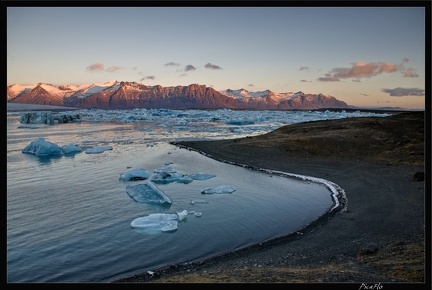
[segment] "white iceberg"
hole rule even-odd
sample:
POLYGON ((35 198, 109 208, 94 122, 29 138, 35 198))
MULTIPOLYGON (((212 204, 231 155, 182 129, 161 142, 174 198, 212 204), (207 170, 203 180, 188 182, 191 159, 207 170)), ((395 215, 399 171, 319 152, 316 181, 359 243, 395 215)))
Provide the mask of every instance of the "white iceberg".
POLYGON ((59 155, 63 154, 63 150, 61 147, 54 143, 47 141, 43 138, 38 138, 25 147, 22 151, 22 153, 31 154, 38 156, 46 157, 55 155, 59 155))
POLYGON ((144 183, 132 186, 130 185, 126 187, 126 191, 130 197, 139 203, 145 203, 166 204, 172 204, 172 199, 161 190, 157 186, 157 185, 152 182, 147 180, 144 183))
POLYGON ((135 219, 131 222, 131 226, 134 228, 153 230, 159 230, 163 232, 175 231, 178 227, 177 214, 158 213, 154 213, 144 217, 140 217, 135 219))
POLYGON ((151 173, 145 170, 146 169, 133 169, 121 174, 120 175, 119 179, 122 180, 126 181, 135 180, 143 180, 148 179, 151 175, 151 173))
POLYGON ((188 211, 186 210, 184 210, 180 212, 177 212, 178 218, 179 222, 180 221, 184 220, 187 216, 188 215, 188 211))
POLYGON ((100 147, 89 148, 85 150, 85 153, 90 154, 97 154, 102 153, 108 150, 112 150, 114 148, 111 146, 98 146, 100 147))
POLYGON ((217 187, 211 188, 209 187, 202 190, 201 193, 204 194, 214 194, 231 193, 235 191, 237 189, 233 187, 225 185, 222 185, 217 187))

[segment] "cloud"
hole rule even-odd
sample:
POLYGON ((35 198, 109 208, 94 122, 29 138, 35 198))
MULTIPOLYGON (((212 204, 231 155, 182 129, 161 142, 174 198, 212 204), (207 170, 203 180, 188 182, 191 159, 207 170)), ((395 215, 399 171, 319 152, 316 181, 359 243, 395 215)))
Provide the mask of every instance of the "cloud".
POLYGON ((180 63, 171 62, 167 62, 169 63, 164 64, 164 66, 180 66, 180 63))
POLYGON ((387 93, 391 96, 398 96, 396 97, 403 96, 424 96, 425 94, 425 90, 420 89, 416 88, 405 88, 397 87, 399 88, 389 89, 382 89, 383 92, 387 93))
POLYGON ((404 77, 409 78, 416 78, 420 76, 411 70, 409 70, 404 73, 404 77))
POLYGON ((409 59, 408 58, 404 58, 403 57, 402 62, 409 62, 409 59))
POLYGON ((187 75, 188 74, 184 73, 178 76, 182 77, 187 76, 187 75))
POLYGON ((207 63, 204 67, 208 69, 218 70, 222 70, 223 69, 219 66, 209 63, 207 63))
POLYGON ((374 62, 370 63, 360 62, 354 62, 350 68, 334 68, 323 78, 319 78, 320 81, 330 81, 333 77, 333 81, 336 81, 336 79, 340 79, 355 78, 355 79, 362 78, 371 77, 379 75, 383 73, 392 73, 398 71, 402 69, 402 65, 398 65, 389 63, 381 62, 374 62))
POLYGON ((253 87, 255 85, 253 84, 248 84, 249 87, 253 87))
POLYGON ((366 96, 370 96, 367 94, 362 93, 361 95, 366 96))
POLYGON ((87 67, 86 69, 91 72, 96 71, 103 71, 104 69, 104 64, 100 63, 97 63, 93 64, 87 67))
POLYGON ((187 71, 193 71, 197 69, 192 65, 186 65, 184 70, 187 71))
POLYGON ((124 67, 114 66, 112 66, 107 69, 105 70, 108 72, 117 72, 117 71, 125 69, 124 67))
POLYGON ((155 76, 153 75, 149 76, 146 76, 140 79, 140 81, 142 81, 148 79, 154 80, 155 78, 155 76))
POLYGON ((352 82, 356 82, 361 83, 361 81, 357 79, 353 79, 352 82))
POLYGON ((318 81, 325 82, 335 82, 340 81, 340 79, 336 77, 328 76, 324 77, 322 77, 318 78, 318 81))
POLYGON ((299 71, 307 70, 310 68, 306 66, 301 66, 303 67, 300 67, 299 71))
POLYGON ((308 82, 310 81, 306 80, 302 79, 304 80, 300 80, 300 82, 308 82))

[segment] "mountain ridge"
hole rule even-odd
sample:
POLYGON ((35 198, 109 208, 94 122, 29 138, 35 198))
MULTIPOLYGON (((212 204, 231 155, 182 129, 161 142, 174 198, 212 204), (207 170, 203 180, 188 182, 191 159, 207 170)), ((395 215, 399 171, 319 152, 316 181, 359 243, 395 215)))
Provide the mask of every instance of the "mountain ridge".
POLYGON ((204 85, 195 84, 164 87, 160 85, 149 86, 141 83, 115 80, 106 82, 87 85, 65 85, 55 86, 51 84, 40 83, 33 85, 24 85, 14 84, 7 87, 7 102, 46 105, 64 106, 82 108, 119 109, 146 108, 189 109, 268 109, 285 110, 331 108, 350 108, 348 104, 331 96, 320 94, 306 94, 300 91, 295 93, 276 93, 269 90, 254 92, 250 92, 244 89, 234 90, 230 89, 219 91, 204 85))

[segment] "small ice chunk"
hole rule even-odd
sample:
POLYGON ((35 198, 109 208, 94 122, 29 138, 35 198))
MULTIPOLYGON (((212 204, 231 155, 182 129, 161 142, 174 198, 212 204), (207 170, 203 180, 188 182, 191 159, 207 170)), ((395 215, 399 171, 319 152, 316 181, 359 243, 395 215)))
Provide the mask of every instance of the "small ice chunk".
POLYGON ((201 204, 208 203, 207 201, 199 199, 195 199, 191 200, 191 202, 188 202, 193 205, 197 204, 201 204))
POLYGON ((158 169, 154 169, 154 172, 157 173, 163 172, 170 173, 176 173, 177 171, 173 168, 169 166, 165 167, 159 168, 158 169))
POLYGON ((137 203, 145 203, 168 204, 172 204, 172 199, 161 190, 157 186, 157 185, 150 181, 144 181, 146 182, 141 184, 130 186, 132 185, 126 186, 126 191, 130 197, 134 199, 137 203))
POLYGON ((194 173, 196 174, 190 174, 189 176, 194 180, 206 180, 217 176, 212 174, 198 173, 194 173))
POLYGON ((133 169, 121 174, 120 175, 119 179, 122 180, 126 181, 135 180, 143 180, 148 179, 151 175, 151 173, 145 170, 146 169, 133 169))
POLYGON ((22 153, 31 154, 38 156, 48 157, 49 156, 55 155, 59 155, 63 154, 63 150, 61 147, 54 143, 47 141, 46 142, 44 138, 37 138, 36 140, 32 142, 28 145, 22 150, 22 153))
POLYGON ((97 154, 102 153, 108 150, 112 150, 114 148, 111 146, 100 146, 98 147, 90 148, 86 149, 85 153, 90 154, 97 154))
POLYGON ((180 221, 184 220, 187 216, 188 215, 188 211, 186 210, 184 210, 180 212, 177 212, 178 218, 179 222, 180 221))
POLYGON ((63 149, 64 154, 77 153, 81 152, 82 150, 81 148, 71 143, 71 144, 68 145, 63 147, 62 149, 63 149))
POLYGON ((206 188, 201 191, 202 194, 206 194, 223 193, 231 193, 235 191, 236 189, 233 187, 225 185, 222 185, 217 187, 211 188, 206 188))
POLYGON ((177 230, 178 223, 177 220, 178 217, 177 214, 158 213, 154 213, 144 217, 140 217, 135 219, 131 222, 131 226, 134 228, 153 230, 159 230, 164 232, 177 230))
POLYGON ((201 217, 202 215, 202 213, 200 212, 194 212, 194 215, 197 217, 201 217))

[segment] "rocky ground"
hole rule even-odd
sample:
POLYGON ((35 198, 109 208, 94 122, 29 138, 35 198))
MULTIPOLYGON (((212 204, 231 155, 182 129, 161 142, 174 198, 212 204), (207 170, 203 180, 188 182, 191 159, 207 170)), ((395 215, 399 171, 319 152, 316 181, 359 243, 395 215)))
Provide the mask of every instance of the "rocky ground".
POLYGON ((426 233, 430 234, 430 220, 425 219, 425 201, 430 202, 430 192, 425 191, 425 185, 428 181, 429 168, 425 168, 425 145, 425 133, 424 112, 409 112, 395 114, 389 117, 353 118, 302 123, 285 126, 265 135, 228 140, 179 142, 178 146, 202 152, 214 158, 269 169, 323 178, 338 184, 345 190, 347 201, 343 208, 335 213, 324 216, 316 222, 301 230, 281 238, 202 261, 172 266, 120 279, 113 283, 309 283, 313 282, 348 283, 396 283, 430 289, 430 266, 426 269, 426 262, 430 262, 430 250, 425 247, 426 233))

